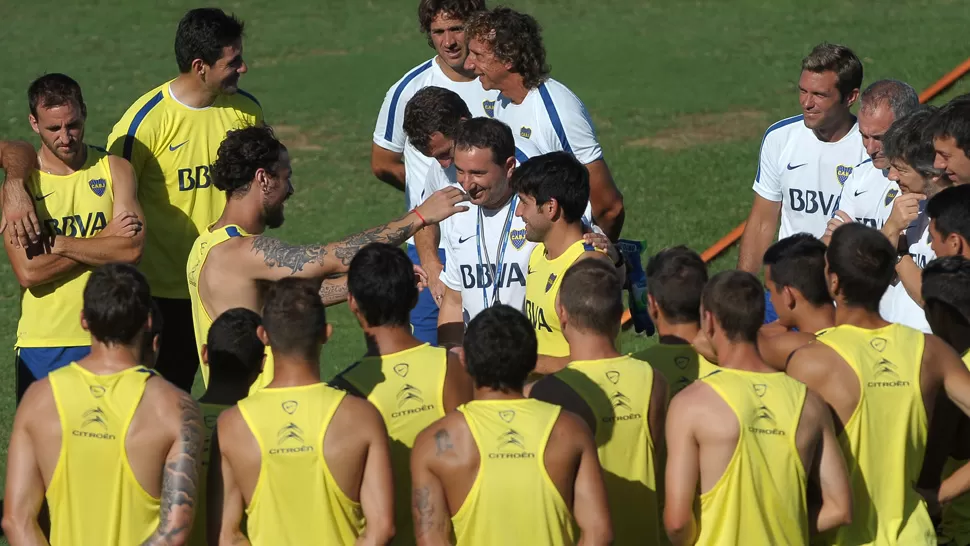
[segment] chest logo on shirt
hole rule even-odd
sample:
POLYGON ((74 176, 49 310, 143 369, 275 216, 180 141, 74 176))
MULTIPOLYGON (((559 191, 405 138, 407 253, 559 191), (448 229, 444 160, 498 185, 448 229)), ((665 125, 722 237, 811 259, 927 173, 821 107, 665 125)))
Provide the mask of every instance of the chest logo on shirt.
POLYGON ((686 369, 690 361, 690 358, 685 356, 679 356, 674 358, 674 362, 677 367, 682 370, 686 369))
POLYGON ((611 370, 606 372, 605 374, 607 378, 612 384, 616 385, 620 378, 620 373, 616 371, 611 370))
POLYGON ((836 175, 841 187, 844 184, 853 171, 853 167, 839 164, 836 168, 836 175))
POLYGON ((105 387, 101 386, 91 386, 90 389, 91 394, 96 398, 100 398, 104 395, 106 391, 105 387))
POLYGON ((557 275, 553 273, 549 277, 545 288, 545 292, 549 292, 554 284, 557 278, 557 275))
POLYGON ((299 405, 297 401, 293 400, 284 401, 281 405, 282 409, 288 414, 293 415, 298 408, 299 405))
POLYGON ((102 178, 97 179, 93 179, 88 182, 89 186, 93 193, 99 197, 103 196, 106 190, 106 180, 102 178))
POLYGON ((82 419, 80 430, 74 429, 71 434, 76 437, 99 439, 100 440, 115 440, 117 436, 110 434, 105 412, 101 408, 97 406, 84 412, 81 417, 82 419))
POLYGON ((527 229, 523 228, 518 230, 511 230, 509 235, 511 243, 516 250, 520 250, 524 245, 526 241, 526 230, 527 229))
POLYGON ((887 340, 883 338, 877 338, 871 339, 870 344, 875 350, 879 352, 883 352, 887 345, 887 340))
POLYGON ((494 112, 496 101, 492 100, 483 100, 482 105, 485 112, 488 117, 494 117, 494 112))
POLYGON ((406 363, 400 363, 393 367, 394 372, 402 378, 407 376, 409 369, 409 365, 406 363))
POLYGON ((522 126, 519 133, 521 137, 528 139, 530 139, 532 132, 531 128, 524 126, 522 126))
POLYGON ((887 193, 884 200, 884 206, 888 206, 892 203, 899 193, 899 189, 890 189, 887 193))

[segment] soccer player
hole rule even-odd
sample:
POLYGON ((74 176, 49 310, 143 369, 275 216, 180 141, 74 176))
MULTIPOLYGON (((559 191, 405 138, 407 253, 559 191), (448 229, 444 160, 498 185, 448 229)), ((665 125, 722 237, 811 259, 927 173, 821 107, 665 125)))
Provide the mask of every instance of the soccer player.
POLYGON ((825 232, 827 222, 835 210, 842 186, 854 170, 867 156, 857 122, 850 109, 857 99, 863 79, 863 68, 860 60, 849 48, 839 45, 824 43, 817 46, 803 59, 798 86, 802 114, 782 120, 768 127, 762 142, 758 168, 753 187, 755 196, 741 242, 738 269, 755 273, 761 269, 763 254, 775 237, 784 238, 803 231, 820 238, 825 232))
POLYGON ((582 212, 589 198, 589 177, 587 171, 576 158, 565 152, 554 152, 533 158, 515 170, 510 181, 513 190, 517 193, 516 215, 525 225, 525 239, 537 244, 532 252, 527 269, 525 310, 538 338, 539 359, 534 372, 545 375, 561 370, 569 361, 569 346, 562 333, 555 306, 563 275, 572 264, 582 259, 599 259, 612 264, 608 256, 584 240, 582 212))
POLYGON ((830 293, 836 302, 836 327, 818 336, 817 340, 792 353, 786 372, 818 394, 831 406, 842 434, 842 442, 852 483, 854 515, 852 523, 838 530, 833 539, 835 544, 932 544, 937 542, 926 504, 913 487, 922 466, 928 428, 938 395, 946 394, 963 413, 970 413, 970 374, 956 353, 939 338, 880 318, 878 305, 894 274, 896 252, 881 232, 855 222, 836 229, 826 253, 826 277, 830 293))
POLYGON ((881 230, 895 247, 900 249, 900 256, 896 265, 896 272, 899 282, 889 287, 880 309, 882 316, 890 322, 897 322, 930 333, 930 328, 921 307, 920 287, 922 267, 936 257, 930 245, 929 218, 925 212, 925 201, 952 184, 943 171, 933 166, 934 152, 932 141, 923 134, 933 116, 933 108, 924 107, 918 111, 897 121, 885 135, 885 152, 891 164, 889 177, 899 185, 902 195, 896 199, 889 218, 881 230))
POLYGON ((539 380, 531 389, 529 397, 559 405, 584 419, 593 431, 604 476, 614 530, 615 544, 660 544, 659 484, 662 477, 663 427, 668 396, 667 381, 648 364, 629 355, 620 355, 615 346, 623 314, 622 281, 614 267, 595 260, 585 260, 570 268, 564 276, 556 310, 570 349, 571 362, 565 369, 539 380))
POLYGON ((970 260, 970 185, 959 185, 943 190, 927 202, 926 213, 929 218, 930 245, 933 253, 939 257, 960 255, 970 260))
POLYGON ((77 320, 82 307, 82 293, 93 268, 108 263, 137 263, 141 256, 145 234, 142 212, 136 197, 136 180, 127 160, 83 143, 86 108, 79 85, 67 75, 54 73, 37 78, 28 89, 31 128, 40 136, 41 146, 35 157, 39 168, 29 175, 23 187, 36 206, 36 216, 43 227, 38 241, 23 246, 8 236, 4 242, 6 253, 21 288, 21 313, 17 333, 17 398, 18 402, 32 381, 43 378, 50 372, 85 357, 90 351, 91 338, 77 320))
MULTIPOLYGON (((290 245, 262 234, 268 228, 273 229, 283 225, 285 203, 293 192, 290 158, 285 147, 267 126, 254 126, 230 132, 220 146, 217 159, 211 168, 213 186, 227 195, 224 211, 217 221, 205 227, 193 247, 185 268, 191 297, 196 336, 199 351, 212 320, 228 308, 243 307, 258 312, 262 309, 262 283, 289 277, 323 279, 329 276, 346 273, 349 263, 360 248, 371 242, 383 242, 398 246, 424 225, 436 223, 452 214, 467 209, 454 204, 468 199, 458 189, 448 188, 431 196, 420 206, 395 220, 326 245, 290 245)), ((341 281, 324 280, 321 295, 326 303, 335 303, 346 298, 346 278, 341 281)), ((262 375, 253 388, 265 386, 272 378, 273 368, 271 359, 267 359, 262 375)), ((203 379, 208 383, 208 370, 203 366, 203 379)))
POLYGON ((202 444, 203 424, 198 404, 187 394, 141 365, 144 337, 150 335, 152 302, 147 281, 132 265, 112 264, 94 269, 84 288, 81 324, 91 335, 91 354, 30 385, 16 413, 8 454, 3 530, 12 545, 48 543, 36 520, 45 496, 51 511, 51 544, 109 544, 186 545, 193 521, 202 444))
POLYGON ((469 52, 465 67, 476 74, 485 89, 500 91, 494 107, 494 117, 510 126, 516 139, 516 145, 522 153, 529 154, 531 148, 538 154, 562 151, 573 155, 588 171, 590 201, 592 205, 592 220, 615 242, 619 237, 625 216, 622 196, 614 181, 597 138, 589 113, 578 97, 566 87, 550 77, 539 25, 533 17, 504 7, 473 15, 465 26, 469 52))
POLYGON ((205 429, 204 445, 196 508, 196 520, 188 546, 205 546, 207 542, 206 516, 208 467, 211 459, 211 445, 213 434, 219 415, 245 397, 260 371, 264 358, 264 346, 256 332, 261 323, 261 317, 250 309, 236 308, 222 313, 213 323, 208 333, 207 343, 203 345, 201 359, 209 368, 210 386, 199 400, 205 429))
POLYGON ((348 275, 348 305, 363 329, 367 350, 363 358, 340 374, 329 384, 369 400, 380 412, 391 438, 391 459, 395 477, 395 525, 397 542, 413 543, 413 530, 410 509, 411 485, 409 467, 411 449, 419 431, 472 398, 472 384, 457 355, 422 342, 412 335, 408 326, 408 313, 418 296, 411 262, 401 249, 384 244, 375 243, 364 247, 352 261, 348 275))
MULTIPOLYGON (((421 0, 418 7, 419 26, 437 55, 410 70, 388 90, 378 116, 373 137, 371 164, 374 176, 405 193, 406 210, 412 209, 423 201, 428 172, 438 155, 450 153, 450 146, 429 133, 417 142, 410 138, 405 120, 406 107, 420 90, 433 86, 456 93, 465 109, 477 116, 493 115, 497 92, 484 90, 473 71, 463 68, 468 52, 464 25, 472 14, 485 9, 485 0, 421 0)), ((415 337, 436 345, 438 306, 430 291, 423 291, 410 315, 415 337)), ((414 264, 420 264, 427 272, 437 295, 441 295, 439 277, 445 261, 443 248, 433 246, 429 232, 425 244, 432 246, 424 256, 417 247, 419 238, 408 239, 408 254, 414 264)))
POLYGON ((667 449, 664 522, 668 536, 675 546, 690 544, 807 544, 810 533, 823 532, 852 520, 851 492, 845 465, 829 412, 823 401, 799 382, 776 371, 761 359, 756 343, 765 312, 761 283, 750 273, 727 270, 709 279, 702 296, 702 334, 714 348, 718 361, 718 370, 692 383, 671 401, 665 426, 667 449), (809 489, 820 492, 821 506, 808 506, 809 489), (699 500, 699 519, 691 509, 699 500))
POLYGON ((470 322, 460 355, 475 384, 474 399, 420 432, 411 455, 412 511, 418 545, 447 544, 453 526, 457 544, 484 545, 508 543, 558 545, 575 544, 606 545, 612 541, 611 520, 594 440, 588 428, 580 418, 549 403, 523 398, 523 385, 536 363, 537 342, 532 328, 521 312, 505 305, 497 305, 483 311, 470 322), (575 536, 574 525, 578 526, 580 537, 575 536))
POLYGON ((816 335, 835 325, 835 305, 829 293, 825 275, 825 259, 826 245, 818 239, 807 233, 800 233, 781 239, 768 248, 763 259, 765 267, 765 283, 780 324, 788 331, 772 335, 765 332, 767 328, 763 328, 759 337, 759 350, 764 361, 778 370, 784 370, 789 356, 798 348, 814 340, 816 335))
POLYGON ((229 130, 262 123, 262 108, 255 98, 238 87, 240 77, 249 70, 243 59, 243 22, 217 8, 201 8, 188 11, 179 23, 175 38, 175 55, 180 75, 148 92, 134 102, 115 126, 108 139, 108 149, 115 155, 130 161, 138 179, 138 196, 149 226, 144 254, 139 266, 148 278, 168 326, 157 368, 162 375, 187 392, 191 389, 199 364, 192 323, 192 308, 183 272, 193 243, 203 229, 217 219, 225 205, 225 196, 213 186, 210 168, 220 144, 229 130))
POLYGON ((855 167, 843 186, 838 202, 838 209, 828 223, 823 241, 831 238, 831 231, 846 221, 859 221, 871 227, 882 228, 892 209, 892 204, 899 191, 897 184, 889 178, 890 163, 883 150, 885 134, 893 123, 919 108, 919 101, 916 91, 906 83, 894 80, 879 80, 866 88, 861 94, 858 121, 859 131, 869 158, 855 167))
POLYGON ((970 183, 970 95, 963 95, 952 100, 939 110, 928 133, 932 135, 935 152, 935 167, 944 171, 953 184, 963 184, 970 183))
POLYGON ((212 474, 222 479, 211 482, 208 513, 210 543, 263 545, 298 544, 385 544, 394 536, 393 485, 387 433, 378 411, 368 402, 322 383, 319 368, 322 347, 333 330, 326 320, 325 307, 318 294, 319 283, 308 279, 287 278, 272 284, 268 290, 258 335, 271 350, 277 371, 271 384, 223 412, 218 419, 213 453, 220 452, 220 459, 211 461, 212 474), (247 516, 248 542, 241 529, 244 512, 247 516))
POLYGON ((708 278, 706 265, 698 254, 683 245, 662 250, 648 260, 646 268, 647 286, 647 306, 650 317, 657 329, 658 343, 631 356, 645 361, 662 374, 670 388, 670 395, 674 396, 693 381, 715 370, 714 366, 696 351, 691 344, 698 336, 700 329, 700 297, 708 278))

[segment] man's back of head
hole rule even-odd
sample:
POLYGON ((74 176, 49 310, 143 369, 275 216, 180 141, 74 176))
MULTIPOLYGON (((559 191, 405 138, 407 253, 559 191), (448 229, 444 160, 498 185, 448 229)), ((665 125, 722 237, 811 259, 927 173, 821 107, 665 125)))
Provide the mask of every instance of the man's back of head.
POLYGON ((666 248, 650 258, 646 266, 648 305, 652 308, 656 308, 656 312, 663 321, 672 324, 700 324, 700 302, 703 289, 708 280, 708 275, 706 265, 699 255, 685 246, 666 248))
POLYGON ((897 120, 907 115, 919 107, 919 98, 914 88, 905 82, 889 79, 883 79, 870 84, 860 95, 860 112, 864 110, 871 111, 883 105, 888 106, 893 116, 897 120))
POLYGON ((583 334, 606 337, 612 340, 618 335, 623 312, 622 291, 622 282, 615 268, 599 260, 583 260, 570 267, 564 275, 559 294, 560 319, 564 328, 574 329, 583 334))
POLYGON ((764 263, 766 267, 766 279, 772 299, 778 298, 779 302, 775 306, 781 320, 785 320, 785 309, 788 305, 779 305, 788 302, 795 297, 802 298, 815 308, 832 304, 832 299, 829 294, 825 278, 825 261, 826 245, 808 233, 799 233, 778 241, 768 248, 764 256, 764 263), (790 291, 797 290, 797 296, 790 291))
POLYGON ((887 239, 879 231, 857 223, 851 223, 842 226, 835 230, 826 253, 827 281, 830 293, 839 306, 843 306, 862 308, 872 313, 878 313, 880 300, 890 284, 895 273, 896 253, 887 239))
POLYGON ((414 281, 414 270, 411 261, 401 249, 387 244, 373 243, 362 248, 353 259, 349 267, 347 283, 350 298, 349 305, 365 328, 390 327, 407 328, 409 324, 409 314, 418 299, 418 290, 414 281))
POLYGON ((942 338, 959 352, 964 353, 970 346, 970 261, 961 256, 952 256, 933 260, 923 269, 922 295, 926 316, 935 334, 942 338))
POLYGON ((962 255, 970 259, 970 185, 959 185, 945 189, 929 200, 926 207, 926 212, 930 220, 931 246, 936 256, 942 256, 962 255))
POLYGON ((152 300, 148 284, 144 276, 133 266, 125 264, 108 264, 94 270, 84 289, 82 315, 85 328, 91 333, 94 342, 110 346, 115 345, 132 347, 140 344, 141 336, 145 335, 152 307, 152 300))
POLYGON ((217 391, 224 386, 249 386, 259 374, 263 363, 265 348, 257 333, 262 321, 259 315, 251 310, 243 308, 235 308, 223 312, 210 326, 206 344, 203 348, 203 357, 209 367, 209 391, 217 391))
POLYGON ((441 140, 450 141, 454 139, 462 119, 470 119, 472 116, 465 102, 457 93, 441 87, 429 86, 418 91, 408 102, 405 108, 403 123, 403 129, 411 144, 422 154, 437 159, 439 148, 444 148, 446 143, 441 140))
POLYGON ((465 366, 477 389, 521 394, 526 379, 535 367, 537 358, 537 342, 534 330, 526 317, 519 311, 505 305, 495 305, 480 313, 469 323, 463 342, 465 366))
POLYGON ((714 275, 707 283, 701 296, 702 328, 707 336, 713 340, 717 337, 722 337, 725 342, 741 344, 752 344, 756 342, 759 330, 763 324, 765 309, 763 290, 756 277, 749 273, 736 270, 728 270, 714 275))
POLYGON ((310 280, 287 278, 272 284, 266 292, 263 309, 262 340, 271 348, 275 364, 279 369, 282 356, 292 363, 304 363, 315 368, 321 345, 326 341, 328 334, 325 307, 319 296, 319 282, 310 280))

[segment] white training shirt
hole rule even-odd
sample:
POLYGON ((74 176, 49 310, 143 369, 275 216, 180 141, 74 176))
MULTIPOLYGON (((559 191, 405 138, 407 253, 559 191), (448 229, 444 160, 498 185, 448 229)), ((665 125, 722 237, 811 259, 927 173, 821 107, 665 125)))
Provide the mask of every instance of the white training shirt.
POLYGON ((813 131, 805 126, 803 114, 776 122, 768 128, 763 139, 759 161, 759 166, 753 186, 755 193, 768 200, 782 203, 779 238, 784 238, 796 233, 806 232, 818 237, 823 236, 828 221, 836 210, 843 185, 856 166, 868 158, 856 122, 842 139, 833 143, 819 141, 813 131))
POLYGON ((889 217, 892 210, 893 202, 900 192, 897 184, 887 178, 888 170, 881 170, 874 167, 870 158, 856 166, 843 187, 841 196, 838 202, 838 209, 846 213, 856 221, 877 229, 881 229, 889 217))
MULTIPOLYGON (((385 97, 378 116, 372 142, 383 148, 395 152, 403 153, 405 168, 405 188, 406 210, 410 210, 420 202, 429 167, 436 161, 424 155, 408 142, 403 129, 403 121, 406 105, 415 94, 424 87, 435 86, 451 90, 459 95, 464 101, 473 117, 492 116, 497 91, 485 91, 478 79, 468 82, 454 82, 442 70, 434 58, 433 58, 409 71, 389 89, 385 97)), ((407 243, 413 245, 413 237, 407 243)))
POLYGON ((509 125, 516 140, 517 157, 521 163, 524 157, 534 157, 530 153, 539 155, 557 151, 569 152, 585 165, 601 159, 603 155, 591 118, 582 101, 564 85, 553 79, 548 79, 530 91, 522 103, 517 105, 500 93, 494 107, 494 117, 509 125))
MULTIPOLYGON (((880 303, 880 313, 885 320, 905 325, 922 331, 926 333, 932 333, 923 308, 918 303, 912 299, 902 283, 902 281, 890 286, 880 303)), ((937 257, 930 246, 930 237, 928 219, 924 213, 915 222, 916 228, 907 229, 906 236, 909 246, 909 253, 918 267, 922 270, 928 262, 937 257)))

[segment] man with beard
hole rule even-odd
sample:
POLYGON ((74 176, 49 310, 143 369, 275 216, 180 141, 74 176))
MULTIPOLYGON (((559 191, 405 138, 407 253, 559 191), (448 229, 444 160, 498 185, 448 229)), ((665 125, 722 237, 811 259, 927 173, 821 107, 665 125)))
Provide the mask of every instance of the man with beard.
MULTIPOLYGON (((287 150, 267 126, 231 130, 219 148, 218 157, 212 168, 213 185, 227 194, 225 209, 220 218, 204 229, 191 250, 186 267, 198 351, 200 351, 212 321, 226 310, 240 306, 260 313, 263 306, 262 285, 267 281, 274 281, 289 277, 322 279, 346 273, 351 261, 359 249, 376 241, 398 246, 425 225, 434 224, 468 207, 454 205, 468 199, 458 188, 448 188, 431 196, 421 205, 398 219, 350 236, 338 242, 322 245, 291 245, 261 234, 268 228, 273 229, 282 225, 284 203, 293 192, 290 161, 287 150)), ((333 303, 346 298, 346 276, 340 281, 324 283, 320 293, 324 303, 333 303)), ((269 383, 273 377, 272 361, 268 357, 261 377, 253 387, 257 389, 269 383)), ((207 368, 203 366, 203 380, 208 381, 207 368)))
POLYGON ((23 189, 35 204, 38 220, 43 227, 37 242, 22 247, 8 236, 3 242, 13 270, 21 286, 21 314, 17 335, 17 401, 32 381, 46 377, 48 373, 84 357, 90 352, 91 338, 79 321, 84 286, 96 266, 117 262, 133 264, 140 260, 144 237, 142 214, 136 196, 135 177, 127 160, 83 143, 86 109, 80 88, 74 80, 63 74, 48 74, 34 81, 28 89, 31 125, 43 143, 37 155, 38 169, 26 179, 23 189))

